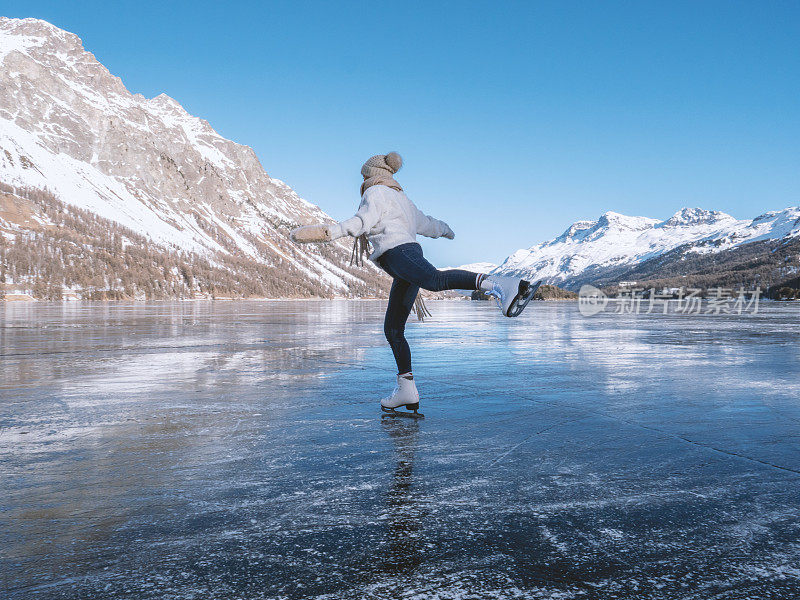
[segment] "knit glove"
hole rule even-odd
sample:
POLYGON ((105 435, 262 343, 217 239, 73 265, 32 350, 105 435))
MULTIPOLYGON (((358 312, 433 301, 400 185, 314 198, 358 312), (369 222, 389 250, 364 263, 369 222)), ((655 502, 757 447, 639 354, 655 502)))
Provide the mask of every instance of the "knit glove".
POLYGON ((450 229, 449 225, 445 224, 445 230, 441 237, 443 237, 448 239, 453 240, 455 235, 451 228, 450 229))
POLYGON ((320 224, 312 225, 299 227, 293 230, 290 234, 290 238, 293 242, 298 243, 326 242, 332 240, 330 229, 328 225, 320 224))

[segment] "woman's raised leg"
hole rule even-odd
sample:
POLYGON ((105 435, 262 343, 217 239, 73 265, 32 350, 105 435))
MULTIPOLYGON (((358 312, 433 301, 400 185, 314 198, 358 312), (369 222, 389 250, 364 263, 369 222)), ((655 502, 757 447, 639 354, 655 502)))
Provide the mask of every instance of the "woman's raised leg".
POLYGON ((384 269, 391 275, 396 278, 402 279, 428 291, 438 291, 458 289, 469 290, 478 289, 480 275, 469 271, 456 269, 450 270, 439 270, 425 259, 421 247, 416 243, 408 243, 388 250, 380 257, 379 262, 384 269))
POLYGON ((429 291, 439 291, 455 289, 464 290, 474 290, 479 289, 497 298, 502 314, 508 317, 518 316, 534 296, 541 282, 532 283, 517 277, 479 274, 463 270, 438 270, 424 258, 421 247, 416 243, 407 243, 388 250, 379 259, 379 264, 391 275, 429 291))

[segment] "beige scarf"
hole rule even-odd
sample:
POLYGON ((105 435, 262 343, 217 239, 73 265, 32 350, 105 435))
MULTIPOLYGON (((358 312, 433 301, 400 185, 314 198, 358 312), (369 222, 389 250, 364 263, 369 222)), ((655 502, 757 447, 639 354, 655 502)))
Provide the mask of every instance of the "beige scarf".
POLYGON ((402 191, 402 188, 398 182, 388 174, 381 174, 365 179, 361 186, 360 191, 362 196, 368 188, 377 185, 384 185, 398 191, 402 191))

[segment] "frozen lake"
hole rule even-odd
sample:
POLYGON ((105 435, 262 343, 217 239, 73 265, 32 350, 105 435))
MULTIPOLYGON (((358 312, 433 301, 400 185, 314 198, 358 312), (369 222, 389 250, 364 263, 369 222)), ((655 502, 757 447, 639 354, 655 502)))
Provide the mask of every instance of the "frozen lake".
POLYGON ((377 401, 393 388, 394 364, 382 334, 383 302, 318 301, 119 304, 0 303, 0 593, 3 599, 67 598, 528 598, 735 599, 793 598, 800 592, 800 306, 763 303, 757 316, 579 315, 575 303, 533 303, 519 319, 503 319, 490 303, 431 302, 434 319, 407 327, 425 420, 381 419, 377 401))

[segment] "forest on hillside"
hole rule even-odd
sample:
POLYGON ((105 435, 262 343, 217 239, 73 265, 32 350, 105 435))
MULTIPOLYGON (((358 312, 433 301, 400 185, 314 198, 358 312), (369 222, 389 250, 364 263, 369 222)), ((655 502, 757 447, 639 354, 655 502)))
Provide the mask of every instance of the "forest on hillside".
MULTIPOLYGON (((760 287, 765 297, 779 299, 791 294, 788 290, 797 289, 800 270, 800 238, 779 240, 767 240, 748 243, 722 252, 701 254, 691 251, 690 246, 682 246, 671 251, 614 274, 615 281, 636 281, 639 287, 660 289, 681 287, 703 289, 722 288, 752 290, 760 287)), ((613 281, 606 284, 606 291, 614 293, 618 289, 613 281)))
MULTIPOLYGON (((16 188, 0 183, 0 300, 10 290, 25 291, 40 300, 60 300, 67 294, 90 300, 130 299, 149 300, 211 298, 256 298, 333 297, 333 291, 318 280, 312 280, 288 261, 265 256, 262 261, 231 251, 205 255, 165 247, 121 225, 65 203, 45 190, 16 188)), ((612 294, 618 291, 616 281, 634 281, 644 288, 761 288, 764 296, 779 299, 800 298, 800 239, 754 242, 720 253, 698 254, 684 246, 634 266, 594 279, 587 272, 585 279, 612 294)), ((389 278, 360 266, 343 268, 366 283, 353 278, 347 296, 354 297, 387 296, 389 278)), ((538 299, 574 299, 576 294, 554 286, 542 286, 538 299)), ((201 226, 224 248, 230 245, 225 233, 206 220, 201 226)), ((336 257, 324 244, 314 250, 335 265, 336 257)), ((274 235, 285 235, 294 224, 280 224, 274 235)), ((296 254, 302 250, 288 245, 281 250, 296 254)))
MULTIPOLYGON (((37 299, 60 300, 67 290, 74 290, 80 298, 93 300, 124 299, 160 300, 167 299, 220 298, 332 297, 333 292, 321 282, 313 280, 285 260, 269 265, 249 257, 219 252, 209 257, 162 246, 135 232, 85 210, 64 203, 45 190, 17 189, 0 182, 0 298, 10 289, 26 289, 37 299)), ((367 284, 353 280, 348 295, 355 297, 371 296, 388 290, 388 278, 360 269, 357 273, 367 284)), ((326 247, 319 247, 320 255, 326 256, 326 247)), ((355 266, 344 269, 355 273, 355 266)))

